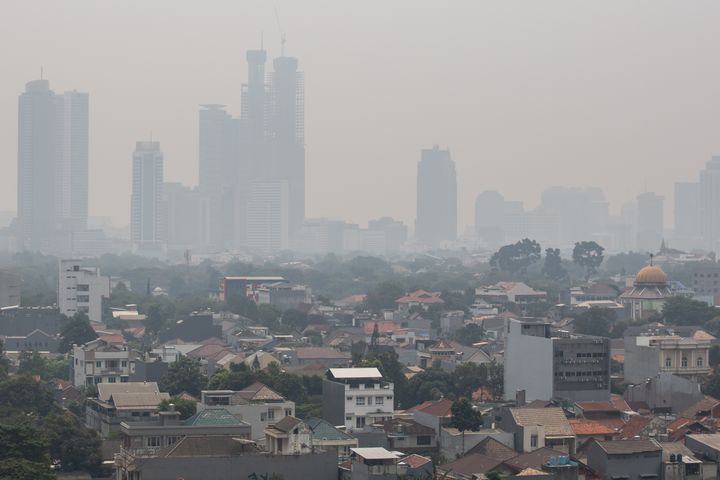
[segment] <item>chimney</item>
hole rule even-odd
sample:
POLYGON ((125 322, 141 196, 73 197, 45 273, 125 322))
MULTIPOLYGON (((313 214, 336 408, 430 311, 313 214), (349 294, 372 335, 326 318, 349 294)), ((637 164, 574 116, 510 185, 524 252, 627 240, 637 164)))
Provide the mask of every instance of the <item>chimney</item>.
POLYGON ((526 402, 526 391, 525 389, 521 389, 516 391, 516 397, 515 399, 516 407, 521 407, 525 406, 526 402))

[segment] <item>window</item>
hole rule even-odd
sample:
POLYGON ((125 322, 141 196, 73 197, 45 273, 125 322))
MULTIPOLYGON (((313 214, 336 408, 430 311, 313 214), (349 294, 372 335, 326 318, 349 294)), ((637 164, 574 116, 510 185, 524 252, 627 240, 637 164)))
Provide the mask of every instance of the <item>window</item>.
POLYGON ((356 428, 364 428, 366 424, 366 420, 364 416, 358 416, 360 417, 356 417, 356 428))
POLYGON ((357 397, 356 398, 356 405, 365 405, 365 397, 359 396, 357 397))
POLYGON ((101 368, 102 364, 102 362, 100 361, 96 361, 95 364, 96 368, 101 368))
POLYGON ((108 377, 108 383, 116 383, 116 377, 108 377))
POLYGON ((123 383, 128 383, 128 377, 126 376, 122 376, 120 380, 122 384, 123 383))
POLYGON ((696 366, 699 367, 703 367, 703 359, 702 357, 698 357, 696 361, 696 366))
POLYGON ((267 412, 261 412, 260 417, 260 421, 262 422, 266 422, 267 420, 267 412))
POLYGON ((159 436, 151 436, 146 438, 146 446, 149 447, 160 447, 161 445, 161 437, 159 436))
POLYGON ((167 445, 170 446, 175 444, 181 437, 182 436, 168 436, 167 439, 167 445))
POLYGON ((275 410, 273 409, 268 409, 268 411, 267 416, 269 421, 274 421, 275 417, 275 410))
POLYGON ((425 445, 430 445, 431 443, 431 436, 427 435, 422 435, 424 436, 417 436, 417 444, 418 446, 425 445))
POLYGON ((683 356, 681 360, 682 369, 683 368, 687 368, 688 366, 688 361, 687 357, 683 356))
POLYGON ((102 383, 102 377, 97 376, 96 378, 95 376, 95 384, 99 384, 102 383))
POLYGON ((368 405, 372 405, 373 401, 372 402, 373 398, 374 397, 369 396, 368 398, 367 396, 367 403, 368 405))
POLYGON ((80 302, 85 303, 89 303, 89 296, 87 295, 78 295, 77 297, 77 301, 80 302))
POLYGON ((532 434, 530 438, 530 444, 531 448, 537 448, 538 446, 538 435, 536 434, 532 434))
POLYGON ((353 396, 348 396, 345 398, 349 401, 353 399, 353 396))
POLYGON ((346 421, 351 421, 352 419, 352 415, 347 415, 346 417, 346 421))
POLYGON ((89 285, 85 284, 86 285, 80 284, 78 284, 77 287, 77 291, 88 292, 89 290, 89 285))
POLYGON ((121 365, 123 368, 127 367, 127 362, 128 361, 124 360, 121 363, 121 365))
POLYGON ((670 357, 667 357, 665 360, 665 366, 666 368, 670 368, 672 365, 672 363, 670 357))
POLYGON ((285 411, 285 416, 292 416, 292 409, 290 408, 286 408, 285 411))
POLYGON ((380 396, 377 396, 375 399, 376 406, 377 405, 383 405, 384 403, 384 397, 380 396))

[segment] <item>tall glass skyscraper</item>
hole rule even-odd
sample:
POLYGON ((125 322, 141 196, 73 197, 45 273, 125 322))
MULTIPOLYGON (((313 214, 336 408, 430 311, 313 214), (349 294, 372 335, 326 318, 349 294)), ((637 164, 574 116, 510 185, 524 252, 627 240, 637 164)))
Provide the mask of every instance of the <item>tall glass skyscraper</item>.
POLYGON ((415 235, 420 242, 432 247, 438 247, 444 241, 451 241, 457 239, 457 187, 455 165, 448 150, 441 150, 437 145, 430 149, 422 150, 421 159, 418 164, 417 181, 417 211, 415 235))

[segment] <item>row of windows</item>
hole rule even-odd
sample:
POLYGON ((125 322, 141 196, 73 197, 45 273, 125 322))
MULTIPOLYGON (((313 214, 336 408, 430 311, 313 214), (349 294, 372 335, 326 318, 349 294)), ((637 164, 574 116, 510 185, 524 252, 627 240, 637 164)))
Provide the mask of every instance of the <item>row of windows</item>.
MULTIPOLYGON (((103 377, 99 376, 93 377, 86 377, 86 385, 90 385, 103 383, 103 377)), ((117 377, 113 376, 111 377, 107 377, 107 381, 104 383, 117 383, 117 377)), ((127 376, 120 376, 120 383, 126 383, 129 381, 127 376)))
MULTIPOLYGON (((682 357, 681 362, 681 367, 683 368, 687 368, 689 364, 688 359, 687 357, 682 357)), ((698 357, 696 360, 696 366, 698 367, 702 367, 704 366, 704 362, 703 357, 698 357)), ((673 363, 671 358, 667 357, 665 360, 665 367, 670 368, 671 368, 673 363)))
MULTIPOLYGON (((362 396, 355 396, 356 405, 367 405, 373 405, 373 397, 375 400, 375 405, 384 405, 385 396, 378 396, 374 397, 370 396, 366 397, 362 396)), ((348 395, 347 400, 351 400, 354 398, 348 395)), ((392 399, 391 396, 387 396, 388 401, 392 399)))
MULTIPOLYGON (((607 356, 607 352, 579 352, 574 355, 578 358, 603 358, 607 356)), ((560 350, 556 350, 553 357, 559 358, 564 357, 564 351, 560 350)))
POLYGON ((555 377, 578 377, 601 376, 606 376, 609 372, 606 370, 601 370, 597 371, 593 371, 561 372, 555 372, 555 377))

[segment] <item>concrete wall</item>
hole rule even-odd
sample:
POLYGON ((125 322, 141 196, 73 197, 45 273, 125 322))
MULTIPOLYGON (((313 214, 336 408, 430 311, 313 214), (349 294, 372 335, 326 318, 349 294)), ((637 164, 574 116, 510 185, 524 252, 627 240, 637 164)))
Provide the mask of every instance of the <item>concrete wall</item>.
POLYGON ((333 382, 323 378, 323 393, 322 418, 336 426, 345 425, 345 385, 337 382, 333 382))
POLYGON ((594 443, 588 448, 587 455, 587 464, 592 469, 603 479, 610 480, 616 477, 622 477, 631 480, 641 480, 643 475, 654 475, 660 479, 661 469, 662 452, 653 452, 637 454, 619 455, 615 455, 608 457, 598 444, 594 443))
POLYGON ((658 374, 660 366, 659 361, 659 349, 655 347, 637 346, 637 337, 626 336, 624 340, 625 349, 624 368, 624 378, 626 382, 633 383, 637 383, 644 382, 647 378, 651 378, 658 374))
POLYGON ((135 467, 140 473, 141 480, 176 480, 180 478, 187 480, 232 480, 254 478, 281 478, 285 480, 302 479, 325 480, 336 480, 338 476, 337 457, 333 452, 323 452, 318 454, 298 455, 241 455, 229 457, 217 457, 143 458, 135 463, 135 467))
POLYGON ((637 401, 646 402, 651 409, 669 409, 675 413, 681 412, 693 405, 703 398, 699 385, 695 382, 673 375, 666 373, 660 373, 650 378, 649 382, 644 380, 636 385, 628 386, 624 394, 624 398, 628 401, 637 401))
POLYGON ((522 389, 526 390, 526 401, 539 400, 548 400, 553 397, 553 344, 552 339, 521 334, 522 323, 513 320, 507 324, 510 332, 506 340, 506 345, 504 361, 504 394, 507 401, 515 398, 516 391, 522 389))

